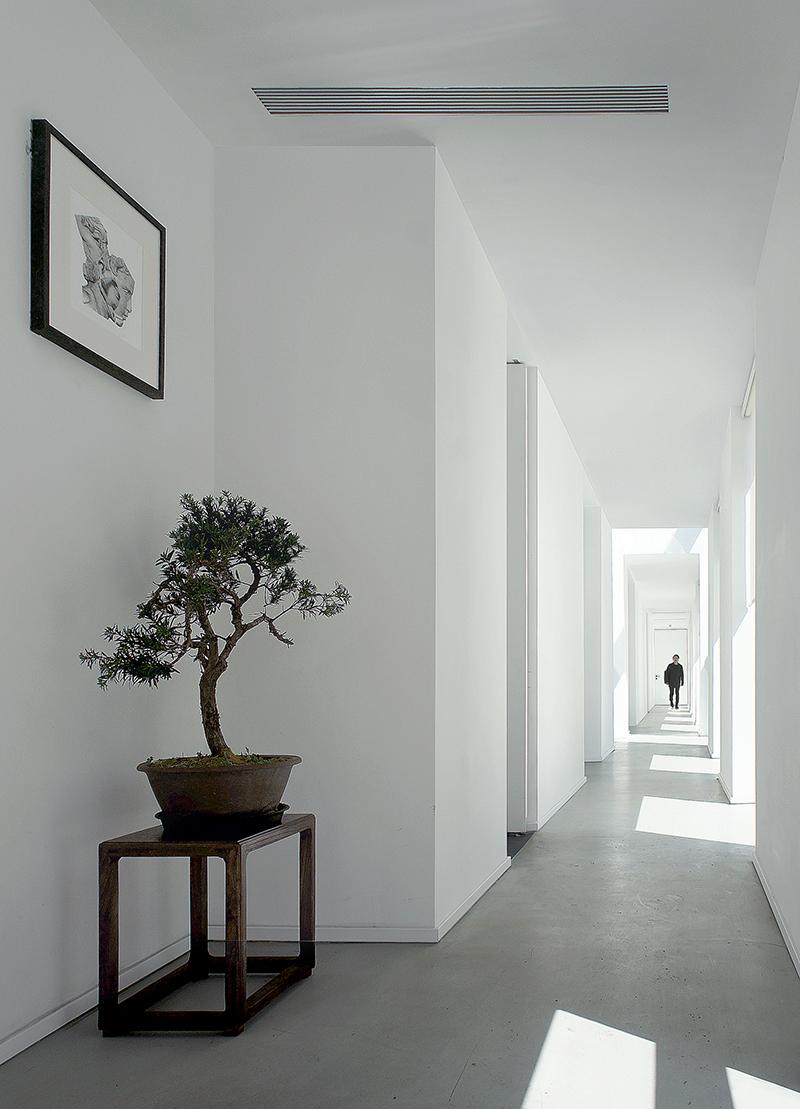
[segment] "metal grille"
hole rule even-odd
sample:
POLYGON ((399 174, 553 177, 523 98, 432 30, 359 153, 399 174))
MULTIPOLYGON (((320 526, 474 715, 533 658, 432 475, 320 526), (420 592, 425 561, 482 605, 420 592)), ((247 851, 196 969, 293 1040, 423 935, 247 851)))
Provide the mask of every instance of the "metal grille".
POLYGON ((269 113, 275 115, 333 114, 524 114, 651 112, 669 112, 669 97, 667 85, 571 87, 376 88, 253 88, 253 92, 269 113))

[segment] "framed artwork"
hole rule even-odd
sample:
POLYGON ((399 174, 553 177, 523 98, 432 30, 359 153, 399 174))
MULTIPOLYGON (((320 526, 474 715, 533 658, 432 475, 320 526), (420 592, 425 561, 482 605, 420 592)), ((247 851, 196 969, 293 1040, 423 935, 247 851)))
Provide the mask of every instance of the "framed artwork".
POLYGON ((160 400, 164 394, 165 295, 166 229, 47 121, 38 118, 32 121, 31 244, 31 330, 46 338, 149 397, 160 400))

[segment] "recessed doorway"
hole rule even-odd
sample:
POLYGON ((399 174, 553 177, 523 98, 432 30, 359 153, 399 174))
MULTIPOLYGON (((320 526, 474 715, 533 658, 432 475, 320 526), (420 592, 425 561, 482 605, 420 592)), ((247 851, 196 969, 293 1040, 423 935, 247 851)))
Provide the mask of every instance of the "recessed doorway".
POLYGON ((655 627, 653 631, 650 708, 657 706, 665 706, 669 704, 669 689, 664 680, 664 673, 673 656, 677 654, 683 666, 685 683, 680 696, 681 703, 685 705, 689 704, 689 680, 690 668, 688 664, 689 650, 688 651, 689 640, 688 627, 655 627))

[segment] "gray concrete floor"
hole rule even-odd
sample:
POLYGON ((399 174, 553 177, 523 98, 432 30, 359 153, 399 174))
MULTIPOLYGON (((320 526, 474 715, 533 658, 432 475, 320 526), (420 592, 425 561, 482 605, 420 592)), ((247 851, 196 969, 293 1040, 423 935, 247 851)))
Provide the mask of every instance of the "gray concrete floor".
POLYGON ((682 734, 685 739, 698 735, 698 730, 693 712, 688 706, 684 705, 676 709, 665 706, 658 706, 652 709, 637 727, 630 728, 630 735, 645 735, 667 739, 680 739, 682 734))
MULTIPOLYGON (((641 730, 604 763, 588 765, 589 783, 517 854, 511 869, 439 945, 322 945, 317 971, 254 1020, 241 1037, 147 1036, 102 1040, 92 1014, 50 1037, 0 1068, 0 1104, 11 1109, 229 1109, 389 1109, 653 1109, 653 1080, 656 1109, 732 1109, 726 1067, 800 1091, 800 984, 751 865, 751 847, 683 837, 678 820, 670 835, 635 830, 643 797, 723 803, 716 777, 692 770, 650 770, 653 755, 704 757, 703 746, 676 746, 674 731, 649 736, 641 730), (530 1082, 554 1015, 559 1010, 644 1041, 644 1072, 630 1065, 641 1041, 622 1038, 634 1055, 620 1055, 613 1035, 599 1055, 581 1043, 580 1029, 545 1050, 550 1097, 530 1082)), ((771 1103, 762 1091, 734 1109, 766 1109, 771 1103)))

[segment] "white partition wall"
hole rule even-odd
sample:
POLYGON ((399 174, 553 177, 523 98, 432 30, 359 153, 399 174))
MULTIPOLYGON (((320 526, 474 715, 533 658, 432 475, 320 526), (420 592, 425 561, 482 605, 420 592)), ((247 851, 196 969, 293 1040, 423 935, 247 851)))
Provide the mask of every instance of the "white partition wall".
POLYGON ((445 167, 437 155, 435 169, 435 334, 436 393, 435 460, 436 520, 435 921, 441 934, 507 868, 506 835, 506 307, 504 297, 445 167))
POLYGON ((584 764, 583 510, 585 473, 547 387, 540 375, 537 410, 537 700, 537 791, 536 826, 540 827, 585 783, 584 764))
MULTIPOLYGON (((303 755, 286 796, 292 807, 317 811, 319 823, 318 920, 322 939, 435 941, 506 866, 505 545, 505 305, 496 281, 432 147, 376 148, 239 149, 219 151, 217 179, 217 478, 219 486, 247 493, 289 517, 308 547, 303 567, 316 581, 342 580, 354 594, 350 609, 334 621, 300 625, 289 652, 265 640, 254 643, 220 690, 221 710, 231 738, 253 745, 248 736, 303 755), (248 233, 230 234, 229 212, 248 233)), ((287 936, 296 918, 293 850, 252 864, 269 869, 269 895, 254 872, 251 914, 255 935, 287 936)))
POLYGON ((601 506, 589 504, 584 509, 584 634, 585 651, 584 660, 585 682, 584 711, 585 761, 602 761, 614 750, 613 713, 613 654, 612 609, 611 529, 601 506))
POLYGON ((508 367, 509 491, 509 584, 508 789, 512 830, 538 830, 585 784, 584 759, 604 759, 612 750, 611 534, 608 523, 592 492, 581 463, 543 379, 532 366, 512 364, 508 367))
POLYGON ((800 463, 798 352, 800 348, 800 268, 800 110, 796 107, 766 239, 757 284, 756 353, 758 384, 756 411, 756 466, 758 486, 756 513, 756 587, 758 614, 756 625, 756 856, 758 868, 796 966, 800 969, 800 759, 798 755, 798 675, 800 671, 800 588, 798 584, 798 553, 800 549, 800 497, 797 492, 800 463))
POLYGON ((749 507, 753 496, 755 457, 754 420, 750 417, 744 418, 737 407, 730 411, 721 469, 719 525, 720 577, 720 781, 730 801, 737 803, 752 803, 755 799, 755 617, 754 596, 749 595, 748 537, 749 507))

